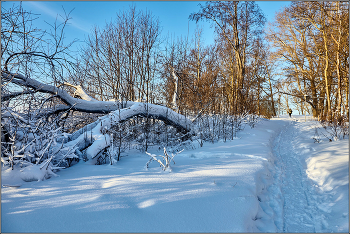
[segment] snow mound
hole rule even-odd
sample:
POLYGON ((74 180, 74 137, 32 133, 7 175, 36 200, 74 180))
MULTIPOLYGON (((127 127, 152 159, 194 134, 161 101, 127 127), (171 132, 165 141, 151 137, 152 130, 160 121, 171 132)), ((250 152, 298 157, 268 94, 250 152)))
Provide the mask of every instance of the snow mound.
POLYGON ((42 181, 49 178, 53 176, 57 176, 56 174, 52 172, 50 164, 52 158, 46 160, 40 164, 36 165, 32 165, 28 166, 21 170, 20 176, 22 180, 26 182, 37 181, 42 181))
POLYGON ((335 142, 327 143, 323 143, 324 145, 323 149, 317 152, 317 156, 311 157, 306 160, 307 164, 307 174, 309 178, 316 182, 319 188, 323 191, 330 191, 339 187, 340 186, 349 184, 349 176, 348 172, 349 168, 348 163, 349 163, 349 159, 348 155, 349 149, 347 142, 341 141, 337 141, 335 142))

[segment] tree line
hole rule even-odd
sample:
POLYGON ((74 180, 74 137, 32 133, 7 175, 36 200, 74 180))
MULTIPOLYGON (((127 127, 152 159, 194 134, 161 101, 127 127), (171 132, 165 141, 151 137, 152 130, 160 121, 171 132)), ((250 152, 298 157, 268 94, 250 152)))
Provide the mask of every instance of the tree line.
POLYGON ((141 100, 151 103, 160 103, 169 107, 174 107, 180 113, 194 115, 199 112, 215 114, 234 114, 247 113, 264 115, 269 117, 276 115, 271 71, 263 61, 267 59, 267 46, 262 35, 265 19, 257 4, 253 2, 209 2, 200 7, 200 12, 190 15, 190 20, 211 20, 216 29, 216 41, 215 45, 203 46, 202 29, 198 28, 192 40, 181 38, 160 38, 160 22, 149 12, 138 11, 134 6, 127 11, 117 13, 117 18, 101 28, 96 27, 88 38, 87 45, 83 50, 82 56, 76 61, 76 72, 69 77, 69 81, 82 86, 94 99, 105 100, 113 99, 134 101, 141 100))
MULTIPOLYGON (((73 58, 69 49, 73 43, 63 44, 64 30, 69 20, 69 13, 63 19, 63 24, 52 24, 49 32, 33 27, 36 15, 24 10, 21 5, 2 10, 2 24, 2 70, 16 72, 45 81, 66 90, 72 95, 77 95, 76 85, 85 90, 88 95, 97 100, 139 101, 164 105, 184 115, 213 114, 239 115, 254 114, 270 117, 276 116, 279 106, 290 107, 292 102, 303 113, 311 108, 313 116, 330 121, 335 118, 348 118, 349 78, 349 47, 348 2, 294 2, 277 14, 274 22, 265 28, 266 19, 256 2, 244 1, 216 1, 199 4, 199 10, 190 14, 189 19, 197 22, 203 20, 210 22, 215 29, 215 44, 203 45, 202 29, 198 27, 192 38, 165 38, 161 36, 160 22, 151 12, 138 10, 132 5, 129 10, 117 12, 116 18, 102 27, 94 27, 79 55, 73 58), (283 70, 276 61, 283 61, 283 70), (285 98, 285 103, 281 103, 281 96, 285 98)), ((19 89, 10 82, 2 82, 2 105, 7 106, 14 105, 27 112, 40 106, 49 107, 62 102, 53 96, 47 97, 28 87, 24 90, 19 89)), ((70 112, 64 109, 68 118, 70 112)))
POLYGON ((188 19, 196 21, 206 20, 215 27, 215 44, 204 46, 201 27, 197 29, 191 40, 180 38, 163 40, 160 36, 160 22, 149 12, 138 11, 132 6, 129 11, 118 13, 116 19, 101 29, 95 28, 88 41, 83 54, 77 64, 79 68, 73 82, 82 84, 95 97, 100 100, 107 100, 111 98, 135 101, 142 100, 152 103, 161 103, 170 107, 174 107, 174 94, 176 93, 176 109, 183 114, 195 114, 200 111, 213 114, 237 114, 248 113, 262 115, 268 117, 275 116, 281 96, 285 96, 285 108, 290 108, 289 99, 303 113, 311 108, 313 116, 331 121, 334 117, 348 116, 348 99, 349 95, 348 64, 349 45, 348 2, 294 2, 276 15, 276 20, 265 29, 265 18, 256 2, 229 2, 220 1, 199 4, 199 11, 191 14, 188 19), (283 61, 284 68, 278 71, 276 61, 283 61))

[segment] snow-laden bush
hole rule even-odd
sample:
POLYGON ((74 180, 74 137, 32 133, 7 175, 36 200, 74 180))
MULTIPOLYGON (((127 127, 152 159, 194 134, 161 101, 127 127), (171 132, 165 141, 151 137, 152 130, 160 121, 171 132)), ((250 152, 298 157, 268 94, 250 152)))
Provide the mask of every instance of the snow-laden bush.
POLYGON ((349 137, 349 122, 346 121, 347 118, 343 116, 337 116, 339 117, 335 117, 330 121, 320 120, 322 121, 316 121, 314 128, 315 129, 315 133, 313 138, 315 143, 319 143, 323 141, 321 135, 326 139, 329 141, 335 141, 349 137))
POLYGON ((172 152, 171 157, 168 153, 165 147, 164 148, 164 155, 157 155, 146 152, 151 158, 150 159, 146 164, 146 168, 148 168, 150 163, 153 161, 154 161, 158 162, 160 167, 161 167, 163 171, 167 171, 165 170, 171 171, 171 169, 170 165, 171 161, 175 164, 175 162, 173 159, 176 155, 182 152, 183 150, 175 154, 173 154, 172 152))
POLYGON ((78 160, 78 157, 75 153, 75 147, 67 148, 63 147, 63 144, 68 141, 69 134, 63 132, 62 127, 58 127, 54 122, 47 121, 46 123, 44 118, 37 118, 18 113, 7 108, 6 110, 2 109, 1 125, 2 129, 1 160, 4 166, 8 165, 13 168, 16 164, 20 163, 21 167, 25 167, 35 165, 39 165, 49 159, 51 164, 62 167, 69 167, 74 160, 78 160))
POLYGON ((53 167, 51 163, 52 157, 50 159, 46 159, 45 161, 40 164, 36 165, 37 164, 32 164, 28 166, 21 170, 21 179, 26 182, 37 181, 41 181, 49 178, 53 176, 57 176, 52 170, 56 167, 53 167))
POLYGON ((349 136, 349 126, 347 121, 346 123, 347 117, 345 116, 336 116, 336 115, 330 120, 332 121, 321 121, 321 123, 323 127, 326 131, 328 135, 329 135, 331 140, 336 141, 339 139, 343 139, 347 136, 349 136))
POLYGON ((244 113, 237 115, 209 115, 201 116, 196 119, 194 123, 195 134, 199 140, 202 147, 203 141, 208 141, 213 143, 222 140, 226 141, 227 140, 232 140, 236 138, 238 132, 244 129, 247 124, 251 127, 254 127, 260 119, 255 115, 249 115, 244 113))
POLYGON ((254 128, 259 121, 260 117, 258 115, 252 114, 250 115, 249 115, 245 118, 245 122, 252 128, 254 128))

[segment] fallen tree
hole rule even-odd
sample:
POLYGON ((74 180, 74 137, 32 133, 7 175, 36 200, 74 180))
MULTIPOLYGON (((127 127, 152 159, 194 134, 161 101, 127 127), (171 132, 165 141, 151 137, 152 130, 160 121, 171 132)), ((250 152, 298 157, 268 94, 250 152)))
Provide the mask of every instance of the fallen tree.
POLYGON ((111 138, 107 131, 113 126, 121 122, 123 122, 135 116, 141 116, 147 118, 151 117, 162 121, 176 128, 180 131, 185 133, 190 131, 192 123, 189 119, 182 115, 181 115, 166 107, 147 103, 134 103, 132 106, 122 109, 114 111, 104 116, 94 123, 90 124, 89 128, 80 130, 72 135, 69 142, 64 146, 74 147, 75 145, 79 151, 86 147, 86 144, 90 145, 85 152, 88 159, 95 163, 97 159, 96 157, 101 151, 110 146, 111 142, 111 138), (84 132, 89 131, 90 133, 85 135, 84 132))
MULTIPOLYGON (((99 101, 89 96, 80 86, 76 86, 66 83, 57 87, 39 82, 39 81, 26 77, 20 74, 13 74, 2 70, 2 77, 3 81, 12 83, 31 89, 30 93, 42 92, 51 94, 63 101, 65 105, 59 104, 51 110, 46 111, 59 112, 69 110, 91 113, 106 113, 107 115, 101 117, 96 121, 73 133, 63 145, 62 143, 62 148, 71 148, 79 154, 81 150, 86 150, 85 155, 92 163, 96 163, 99 153, 111 145, 111 138, 107 130, 118 124, 136 116, 148 118, 152 118, 163 121, 165 124, 173 126, 178 132, 187 133, 191 131, 192 121, 180 114, 164 106, 147 103, 128 101, 123 102, 119 101, 99 101), (64 85, 77 89, 74 95, 81 98, 73 97, 61 87, 64 85)), ((16 97, 20 95, 16 91, 16 95, 8 94, 4 94, 8 100, 12 97, 16 97)), ((22 93, 27 95, 28 91, 22 93)))

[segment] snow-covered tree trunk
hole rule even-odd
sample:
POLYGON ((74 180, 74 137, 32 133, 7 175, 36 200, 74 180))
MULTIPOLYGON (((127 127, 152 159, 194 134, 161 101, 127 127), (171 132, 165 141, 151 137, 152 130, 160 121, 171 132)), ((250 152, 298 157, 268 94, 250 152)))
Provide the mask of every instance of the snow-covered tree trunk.
POLYGON ((173 109, 176 109, 174 110, 178 111, 177 101, 178 95, 178 77, 175 73, 175 71, 173 68, 172 74, 175 80, 174 85, 175 85, 173 97, 172 103, 173 109))

